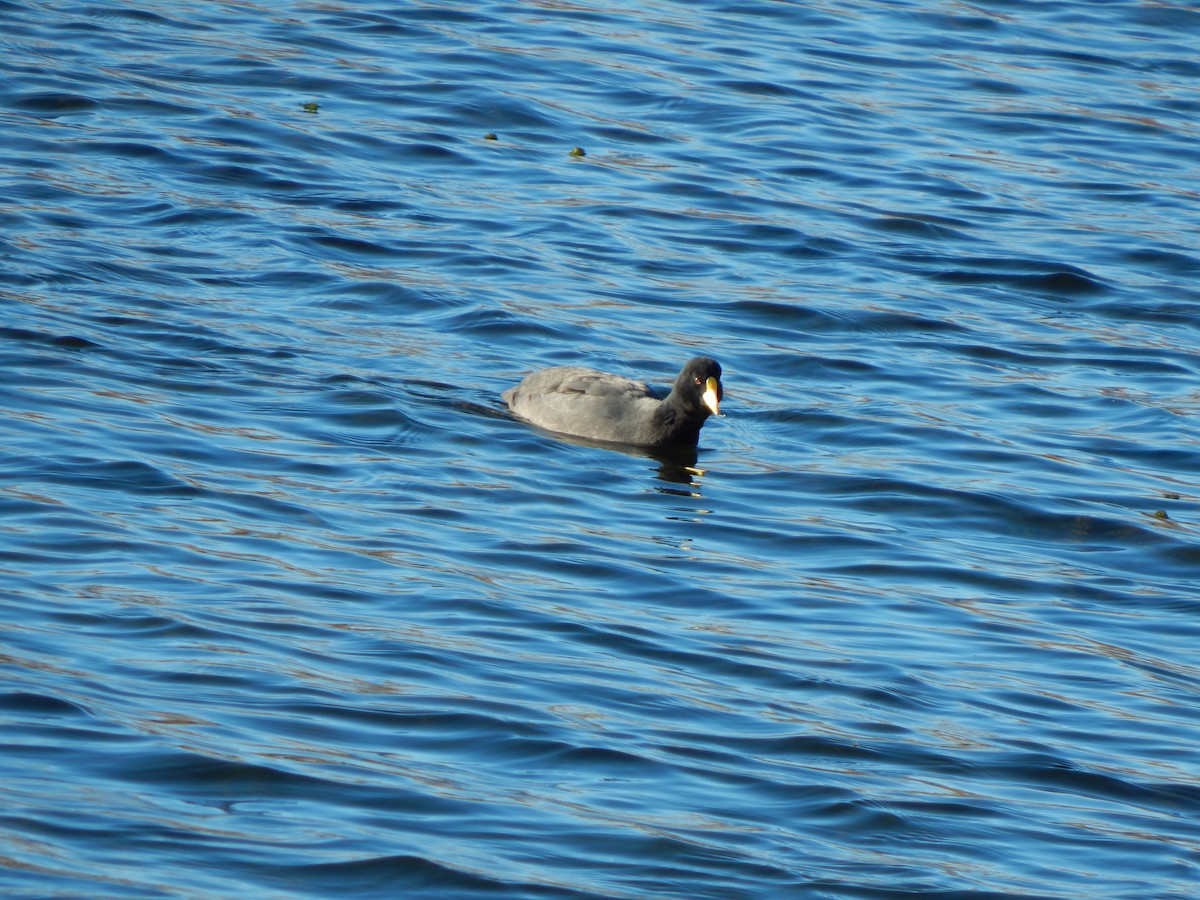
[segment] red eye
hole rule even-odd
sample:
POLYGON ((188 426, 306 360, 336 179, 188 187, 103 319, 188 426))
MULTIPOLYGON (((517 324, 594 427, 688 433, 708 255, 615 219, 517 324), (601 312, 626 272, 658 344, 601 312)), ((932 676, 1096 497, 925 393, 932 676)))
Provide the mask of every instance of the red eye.
POLYGON ((696 377, 693 382, 697 385, 701 385, 702 383, 702 379, 698 377, 696 377))

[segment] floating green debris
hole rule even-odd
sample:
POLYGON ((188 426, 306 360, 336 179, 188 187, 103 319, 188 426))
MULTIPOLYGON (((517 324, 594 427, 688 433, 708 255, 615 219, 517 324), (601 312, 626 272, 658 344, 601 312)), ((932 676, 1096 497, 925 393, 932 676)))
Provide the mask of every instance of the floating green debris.
POLYGON ((1165 520, 1170 518, 1165 510, 1160 509, 1153 512, 1152 516, 1158 519, 1165 520))
POLYGON ((307 101, 302 106, 303 110, 310 113, 316 113, 319 109, 319 103, 314 101, 307 101))
POLYGON ((573 157, 579 158, 586 157, 586 151, 582 147, 576 146, 569 151, 569 155, 573 157))
POLYGON ((498 140, 497 135, 493 132, 488 132, 483 135, 483 139, 493 141, 498 140))

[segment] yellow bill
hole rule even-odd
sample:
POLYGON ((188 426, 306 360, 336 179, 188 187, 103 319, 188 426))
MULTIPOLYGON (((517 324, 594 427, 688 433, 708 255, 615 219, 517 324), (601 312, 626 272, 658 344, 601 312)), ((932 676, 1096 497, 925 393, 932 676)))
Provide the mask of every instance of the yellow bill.
POLYGON ((719 415, 719 393, 720 387, 716 377, 709 376, 706 381, 705 390, 702 395, 702 400, 714 415, 719 415))

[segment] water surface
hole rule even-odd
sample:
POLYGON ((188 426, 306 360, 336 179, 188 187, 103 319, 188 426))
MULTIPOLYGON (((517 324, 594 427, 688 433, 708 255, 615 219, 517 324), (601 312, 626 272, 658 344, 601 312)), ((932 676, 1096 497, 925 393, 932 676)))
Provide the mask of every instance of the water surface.
POLYGON ((19 896, 160 897, 380 895, 531 898, 1192 897, 1200 884, 1197 474, 1200 350, 1197 10, 1176 3, 929 3, 389 4, 0 4, 0 362, 0 527, 4 890, 19 896), (580 362, 667 384, 688 355, 717 355, 726 370, 725 416, 706 425, 694 468, 557 439, 508 417, 497 395, 533 367, 580 362))

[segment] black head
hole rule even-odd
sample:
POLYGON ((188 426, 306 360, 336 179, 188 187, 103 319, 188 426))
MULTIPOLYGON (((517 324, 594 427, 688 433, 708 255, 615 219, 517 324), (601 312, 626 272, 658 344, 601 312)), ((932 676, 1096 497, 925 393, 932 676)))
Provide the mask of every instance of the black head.
POLYGON ((719 413, 719 403, 723 396, 721 381, 722 368, 717 361, 708 357, 696 357, 689 360, 684 366, 676 380, 673 391, 691 407, 696 407, 702 418, 719 413))

